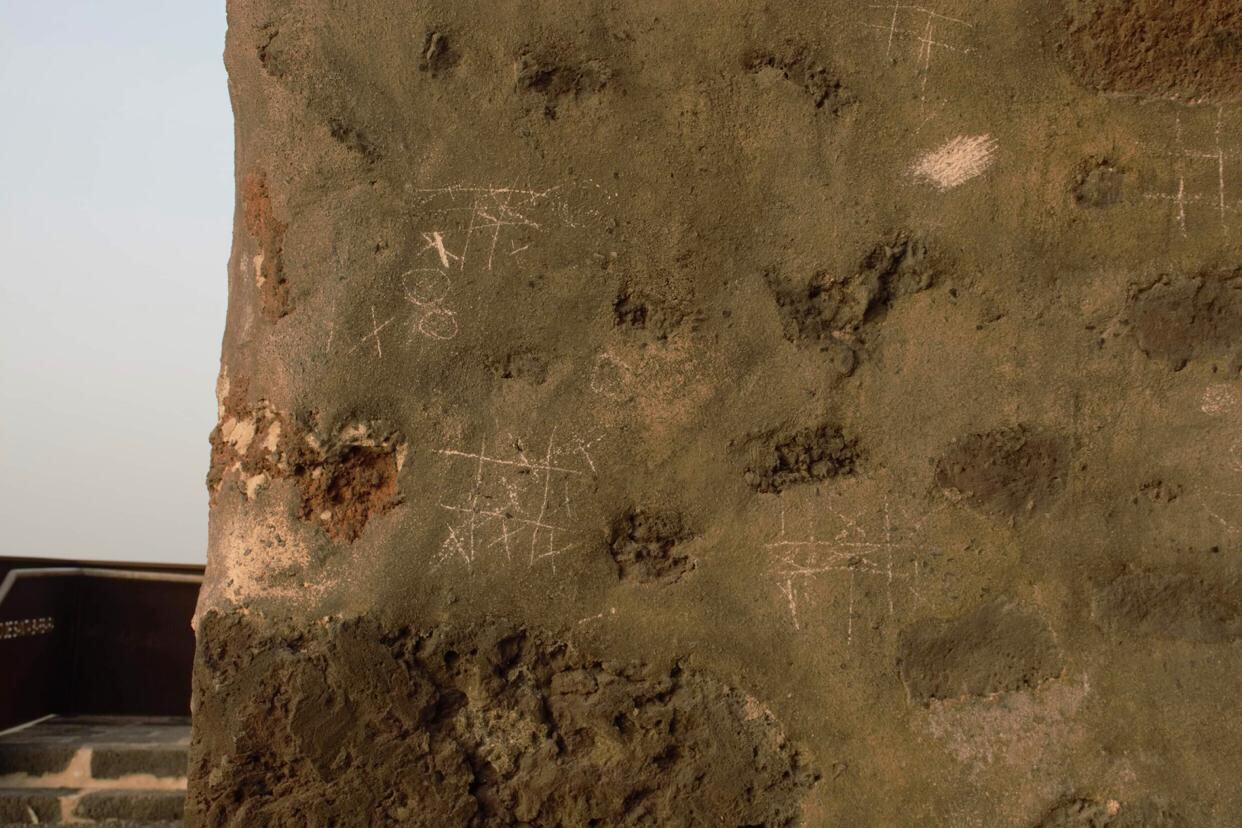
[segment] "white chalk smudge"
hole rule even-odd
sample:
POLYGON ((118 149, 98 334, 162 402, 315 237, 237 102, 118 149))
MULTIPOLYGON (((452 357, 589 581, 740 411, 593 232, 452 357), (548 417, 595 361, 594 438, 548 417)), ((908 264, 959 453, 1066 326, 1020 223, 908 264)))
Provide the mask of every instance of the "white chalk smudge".
POLYGON ((1204 413, 1213 416, 1219 416, 1238 406, 1238 396, 1229 385, 1218 384, 1207 387, 1202 398, 1201 409, 1204 413))
POLYGON ((998 144, 990 134, 970 136, 958 136, 921 158, 912 170, 915 176, 931 183, 942 191, 950 190, 983 173, 992 164, 998 144))

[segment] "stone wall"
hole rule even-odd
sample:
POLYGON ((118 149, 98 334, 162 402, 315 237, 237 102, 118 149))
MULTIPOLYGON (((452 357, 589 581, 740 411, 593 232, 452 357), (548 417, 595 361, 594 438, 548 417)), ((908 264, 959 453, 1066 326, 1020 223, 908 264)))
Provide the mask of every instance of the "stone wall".
POLYGON ((200 825, 743 825, 1044 826, 1231 825, 1239 823, 1242 452, 1242 11, 1233 0, 945 0, 931 5, 807 2, 231 0, 226 58, 237 123, 237 203, 217 430, 212 434, 210 559, 200 605, 189 819, 200 825))

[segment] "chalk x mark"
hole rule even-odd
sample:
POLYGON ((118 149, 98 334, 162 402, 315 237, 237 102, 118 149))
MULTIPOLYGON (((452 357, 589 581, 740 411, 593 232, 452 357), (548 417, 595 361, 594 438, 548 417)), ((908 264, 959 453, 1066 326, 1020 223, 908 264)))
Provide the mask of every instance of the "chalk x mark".
POLYGON ((378 359, 383 359, 383 354, 382 339, 381 335, 384 330, 395 321, 395 317, 390 317, 380 324, 373 304, 370 308, 370 313, 372 326, 370 332, 363 336, 355 346, 351 349, 350 354, 367 344, 368 340, 373 341, 378 359))

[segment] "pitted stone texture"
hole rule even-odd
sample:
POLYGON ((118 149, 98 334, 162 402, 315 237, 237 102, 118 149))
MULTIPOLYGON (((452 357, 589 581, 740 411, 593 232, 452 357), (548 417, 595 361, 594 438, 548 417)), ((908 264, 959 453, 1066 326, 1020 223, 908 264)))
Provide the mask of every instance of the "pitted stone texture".
POLYGON ((805 756, 784 737, 780 724, 751 698, 710 676, 678 665, 623 664, 593 659, 536 631, 498 623, 463 629, 387 630, 367 621, 334 621, 267 632, 243 616, 211 613, 200 626, 199 699, 189 815, 199 825, 354 824, 362 813, 375 823, 434 826, 725 824, 786 826, 797 824, 801 799, 819 777, 805 756))
POLYGON ((1071 67, 1084 83, 1103 92, 1131 94, 1191 102, 1227 102, 1242 99, 1242 8, 1233 0, 1071 0, 1069 54, 1071 67))

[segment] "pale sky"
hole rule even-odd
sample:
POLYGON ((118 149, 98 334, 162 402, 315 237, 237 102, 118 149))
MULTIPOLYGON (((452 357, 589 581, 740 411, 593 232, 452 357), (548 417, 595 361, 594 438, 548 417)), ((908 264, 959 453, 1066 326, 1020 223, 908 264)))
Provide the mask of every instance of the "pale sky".
POLYGON ((205 559, 207 438, 215 420, 214 386, 226 302, 226 270, 232 219, 232 119, 221 55, 225 28, 224 0, 54 0, 0 0, 0 555, 201 563, 205 559))

